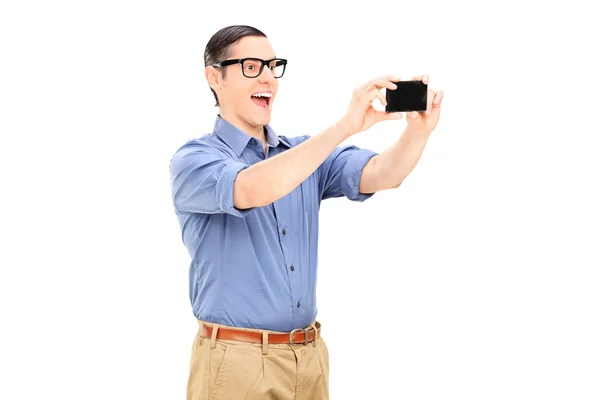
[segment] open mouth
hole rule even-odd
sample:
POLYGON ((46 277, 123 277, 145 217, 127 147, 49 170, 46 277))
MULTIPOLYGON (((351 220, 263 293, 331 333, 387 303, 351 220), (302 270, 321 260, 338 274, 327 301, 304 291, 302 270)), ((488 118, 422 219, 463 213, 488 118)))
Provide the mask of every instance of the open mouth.
POLYGON ((251 97, 253 101, 259 108, 264 109, 265 109, 269 108, 271 101, 272 94, 268 92, 260 92, 252 95, 251 97))

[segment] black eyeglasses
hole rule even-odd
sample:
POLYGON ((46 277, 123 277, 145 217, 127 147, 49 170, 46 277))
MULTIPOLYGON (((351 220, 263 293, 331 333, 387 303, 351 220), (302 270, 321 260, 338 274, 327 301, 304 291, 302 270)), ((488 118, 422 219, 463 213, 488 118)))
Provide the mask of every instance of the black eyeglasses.
POLYGON ((283 76, 288 60, 277 58, 269 60, 264 60, 256 58, 244 58, 242 59, 232 59, 223 61, 213 64, 214 67, 224 67, 236 64, 242 64, 242 72, 245 77, 250 78, 256 78, 262 74, 264 66, 268 66, 274 77, 279 78, 283 76))

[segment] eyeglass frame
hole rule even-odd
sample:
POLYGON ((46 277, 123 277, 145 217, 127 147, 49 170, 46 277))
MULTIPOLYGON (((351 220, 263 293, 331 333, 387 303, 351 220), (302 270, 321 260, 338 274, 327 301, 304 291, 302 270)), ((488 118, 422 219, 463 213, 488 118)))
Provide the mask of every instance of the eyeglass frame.
POLYGON ((280 76, 274 78, 279 79, 284 75, 286 68, 288 60, 280 58, 274 58, 269 60, 265 60, 257 58, 251 57, 236 59, 232 59, 226 60, 212 64, 213 67, 223 68, 230 65, 241 64, 242 66, 242 75, 250 79, 256 78, 260 76, 264 70, 264 66, 274 61, 281 61, 283 66, 283 70, 280 76), (250 60, 257 61, 261 63, 260 70, 256 76, 247 76, 243 68, 243 65, 246 60, 250 60))

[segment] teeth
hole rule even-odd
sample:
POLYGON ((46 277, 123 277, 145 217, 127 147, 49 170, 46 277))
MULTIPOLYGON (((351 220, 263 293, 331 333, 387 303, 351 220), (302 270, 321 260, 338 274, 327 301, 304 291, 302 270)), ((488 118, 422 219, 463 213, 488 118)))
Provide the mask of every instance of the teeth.
POLYGON ((255 97, 272 97, 272 94, 270 93, 256 93, 251 96, 255 97))

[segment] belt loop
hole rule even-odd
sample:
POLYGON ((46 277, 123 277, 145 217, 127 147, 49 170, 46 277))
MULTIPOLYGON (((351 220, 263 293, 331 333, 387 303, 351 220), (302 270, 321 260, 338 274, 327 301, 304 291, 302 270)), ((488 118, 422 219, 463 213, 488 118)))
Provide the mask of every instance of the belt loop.
POLYGON ((219 327, 217 325, 213 325, 212 327, 212 331, 210 345, 213 350, 216 346, 216 340, 217 332, 219 327))
POLYGON ((311 326, 314 331, 314 334, 313 347, 315 347, 317 346, 318 336, 318 331, 315 322, 313 321, 310 326, 311 326))
POLYGON ((263 331, 262 334, 262 354, 264 355, 268 354, 268 333, 265 331, 263 331))
POLYGON ((200 347, 203 343, 204 339, 204 331, 205 325, 203 321, 199 320, 198 319, 199 326, 198 339, 197 343, 200 347))

